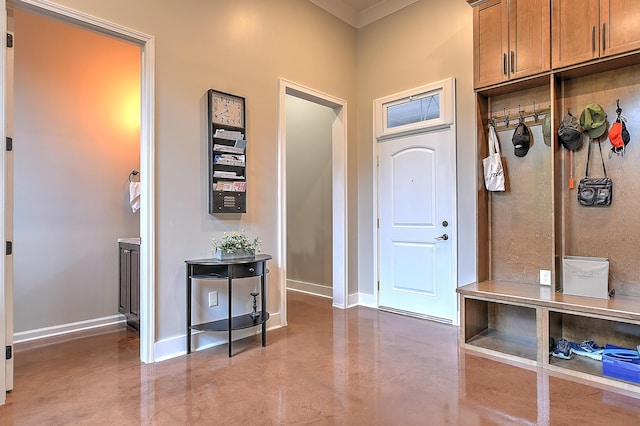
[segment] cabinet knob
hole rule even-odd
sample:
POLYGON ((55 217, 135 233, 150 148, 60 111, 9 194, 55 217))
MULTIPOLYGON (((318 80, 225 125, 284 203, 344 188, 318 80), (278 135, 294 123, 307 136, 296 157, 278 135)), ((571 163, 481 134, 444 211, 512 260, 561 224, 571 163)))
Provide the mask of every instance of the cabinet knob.
POLYGON ((248 271, 252 273, 255 272, 255 268, 251 267, 247 270, 250 270, 248 271))

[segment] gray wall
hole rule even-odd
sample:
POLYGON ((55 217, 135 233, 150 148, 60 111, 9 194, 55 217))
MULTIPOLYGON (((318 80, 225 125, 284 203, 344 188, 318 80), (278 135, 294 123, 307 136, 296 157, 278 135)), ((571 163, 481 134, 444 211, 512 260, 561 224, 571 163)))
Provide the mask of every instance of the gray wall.
MULTIPOLYGON (((163 345, 174 345, 169 351, 176 353, 184 348, 185 323, 185 260, 212 255, 211 239, 231 230, 244 229, 249 236, 259 236, 263 241, 262 251, 274 256, 269 268, 267 305, 274 322, 278 321, 280 269, 278 251, 278 86, 280 77, 356 104, 356 30, 305 0, 246 0, 168 1, 146 0, 55 0, 61 5, 155 36, 155 86, 156 248, 155 341, 163 345), (207 180, 206 105, 205 94, 209 87, 247 97, 247 213, 242 215, 212 216, 208 213, 207 180)), ((350 173, 348 180, 353 183, 357 174, 355 144, 351 145, 347 156, 350 173)), ((356 123, 354 114, 348 118, 348 140, 356 141, 356 123)), ((350 231, 350 246, 356 247, 356 228, 350 231)), ((355 213, 356 197, 349 198, 350 210, 355 213)), ((355 271, 357 259, 352 256, 349 271, 355 271)))
MULTIPOLYGON (((229 230, 242 229, 264 240, 263 251, 271 254, 269 284, 280 282, 277 251, 278 124, 278 78, 286 79, 347 101, 348 256, 349 293, 373 294, 374 229, 372 101, 379 97, 452 76, 457 77, 458 123, 458 200, 460 236, 460 282, 472 281, 475 271, 475 145, 472 79, 472 11, 465 0, 422 0, 358 31, 305 0, 182 1, 177 2, 146 0, 55 0, 60 4, 154 36, 156 51, 155 109, 156 221, 156 343, 184 337, 185 317, 184 259, 211 255, 211 238, 229 230), (206 89, 215 88, 247 97, 248 179, 248 212, 240 217, 213 217, 207 213, 206 89), (220 43, 220 34, 225 34, 225 42, 220 43)), ((269 285, 268 309, 275 314, 281 296, 276 285, 269 285)))
POLYGON ((335 115, 332 109, 287 94, 286 140, 287 170, 287 280, 291 280, 328 287, 332 287, 332 209, 331 130, 335 115))
POLYGON ((14 156, 15 232, 14 237, 15 331, 19 332, 118 314, 118 237, 138 236, 139 213, 133 213, 128 204, 128 173, 139 165, 139 126, 140 48, 19 10, 15 14, 15 133, 14 156))
POLYGON ((373 23, 358 31, 358 227, 359 270, 358 289, 360 293, 372 294, 374 286, 374 230, 375 210, 373 203, 374 150, 373 117, 372 104, 375 99, 451 77, 456 77, 457 131, 458 249, 459 253, 458 284, 465 284, 475 280, 476 251, 476 203, 475 104, 472 83, 473 58, 472 49, 472 9, 465 0, 421 0, 382 20, 373 23))

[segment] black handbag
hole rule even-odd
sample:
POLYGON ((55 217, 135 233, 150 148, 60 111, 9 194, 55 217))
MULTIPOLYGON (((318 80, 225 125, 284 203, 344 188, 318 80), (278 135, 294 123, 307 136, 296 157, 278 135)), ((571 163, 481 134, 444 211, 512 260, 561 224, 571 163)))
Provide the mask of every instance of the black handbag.
POLYGON ((601 144, 599 140, 598 143, 604 173, 604 177, 590 177, 588 172, 590 159, 591 145, 591 141, 589 141, 586 170, 585 171, 585 177, 579 181, 577 197, 579 204, 583 206, 592 206, 597 207, 608 206, 612 203, 613 188, 612 181, 607 175, 601 148, 601 144))

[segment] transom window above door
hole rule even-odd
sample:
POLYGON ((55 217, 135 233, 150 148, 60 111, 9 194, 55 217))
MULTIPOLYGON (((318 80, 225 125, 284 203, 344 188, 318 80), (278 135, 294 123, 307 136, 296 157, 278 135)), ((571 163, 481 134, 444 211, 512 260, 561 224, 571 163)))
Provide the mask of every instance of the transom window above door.
POLYGON ((436 119, 440 117, 440 100, 439 93, 430 93, 417 96, 411 96, 402 100, 386 104, 387 126, 391 128, 436 119))
POLYGON ((453 96, 454 79, 452 78, 381 98, 375 100, 375 106, 376 138, 384 138, 388 136, 419 131, 447 126, 453 123, 453 96))

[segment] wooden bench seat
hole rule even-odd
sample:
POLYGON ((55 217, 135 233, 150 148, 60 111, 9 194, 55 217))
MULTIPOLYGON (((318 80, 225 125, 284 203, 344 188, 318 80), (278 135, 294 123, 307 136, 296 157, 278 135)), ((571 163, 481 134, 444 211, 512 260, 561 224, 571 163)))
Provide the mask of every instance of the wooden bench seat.
POLYGON ((458 287, 457 292, 461 297, 461 348, 495 358, 518 362, 551 370, 593 382, 640 394, 640 383, 619 380, 603 375, 602 362, 575 355, 569 361, 549 356, 552 343, 561 338, 576 342, 592 338, 601 345, 608 343, 633 349, 640 344, 640 297, 619 296, 603 299, 567 295, 552 291, 551 287, 536 285, 495 281, 486 281, 458 287))

